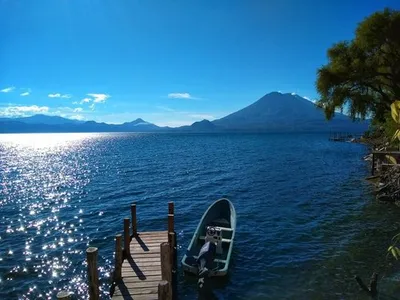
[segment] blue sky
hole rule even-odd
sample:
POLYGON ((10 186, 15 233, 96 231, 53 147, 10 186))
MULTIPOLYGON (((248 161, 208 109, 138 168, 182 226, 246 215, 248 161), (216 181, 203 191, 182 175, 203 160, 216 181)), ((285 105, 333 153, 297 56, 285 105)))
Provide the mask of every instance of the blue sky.
POLYGON ((26 116, 38 113, 43 113, 83 119, 117 123, 134 120, 139 117, 160 125, 179 126, 203 119, 216 119, 248 105, 270 91, 294 92, 312 99, 318 98, 314 86, 317 68, 326 63, 326 50, 335 42, 352 38, 356 24, 369 14, 385 7, 400 8, 399 0, 302 0, 194 1, 188 0, 160 1, 140 0, 0 0, 0 116, 26 116))

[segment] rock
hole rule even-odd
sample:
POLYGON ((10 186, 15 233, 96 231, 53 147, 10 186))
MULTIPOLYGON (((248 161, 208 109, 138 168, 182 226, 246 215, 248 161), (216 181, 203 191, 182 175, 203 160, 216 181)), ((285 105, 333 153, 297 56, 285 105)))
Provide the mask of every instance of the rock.
POLYGON ((376 191, 377 194, 380 195, 387 194, 385 193, 389 190, 389 186, 387 185, 383 185, 385 186, 379 186, 377 190, 376 191))
MULTIPOLYGON (((367 180, 372 182, 373 183, 379 180, 380 179, 380 175, 372 175, 374 176, 369 176, 365 178, 367 180)), ((377 183, 376 184, 377 186, 377 183)))
POLYGON ((378 183, 378 188, 381 189, 386 186, 388 185, 381 182, 378 183))
POLYGON ((372 154, 371 154, 364 156, 363 160, 364 159, 366 161, 371 161, 372 159, 372 154))
POLYGON ((394 202, 394 200, 390 195, 384 194, 380 194, 376 196, 376 199, 383 202, 394 202))
POLYGON ((399 201, 400 205, 400 168, 396 166, 392 166, 381 173, 380 181, 377 185, 377 189, 376 191, 377 195, 376 197, 378 201, 392 202, 399 201))

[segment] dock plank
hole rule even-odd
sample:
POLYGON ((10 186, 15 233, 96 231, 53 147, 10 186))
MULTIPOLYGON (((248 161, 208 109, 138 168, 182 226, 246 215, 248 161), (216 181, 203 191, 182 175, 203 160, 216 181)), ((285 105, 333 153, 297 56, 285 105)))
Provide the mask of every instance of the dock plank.
POLYGON ((161 269, 160 248, 160 244, 164 242, 168 242, 168 231, 158 231, 154 232, 139 232, 136 237, 132 237, 130 244, 131 257, 124 259, 122 266, 122 281, 117 284, 111 299, 118 299, 149 300, 158 299, 158 284, 161 280, 161 269))
POLYGON ((116 288, 114 294, 115 296, 124 295, 138 295, 157 294, 158 292, 158 284, 157 286, 149 287, 138 288, 134 288, 131 286, 125 285, 123 288, 121 287, 116 288))
POLYGON ((124 295, 125 296, 119 295, 113 296, 112 299, 117 300, 158 300, 158 295, 156 294, 153 294, 149 295, 136 295, 132 296, 124 295))

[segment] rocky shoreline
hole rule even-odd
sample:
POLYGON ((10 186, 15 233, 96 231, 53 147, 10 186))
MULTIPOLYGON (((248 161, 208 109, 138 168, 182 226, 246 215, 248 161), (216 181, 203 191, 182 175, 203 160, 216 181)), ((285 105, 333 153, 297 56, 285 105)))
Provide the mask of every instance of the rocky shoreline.
POLYGON ((400 164, 398 164, 400 157, 399 150, 392 147, 390 147, 390 143, 386 138, 380 137, 382 138, 369 139, 363 138, 359 139, 366 145, 370 146, 370 151, 371 153, 364 157, 364 161, 370 161, 371 167, 375 169, 375 174, 366 178, 370 182, 375 185, 375 196, 378 201, 393 203, 400 207, 400 164), (377 152, 382 152, 384 153, 377 158, 373 159, 373 151, 377 157, 377 152), (388 152, 391 154, 386 154, 388 152))
POLYGON ((376 199, 380 201, 388 202, 392 202, 398 206, 400 206, 400 166, 396 165, 382 172, 379 176, 379 180, 376 184, 376 199))

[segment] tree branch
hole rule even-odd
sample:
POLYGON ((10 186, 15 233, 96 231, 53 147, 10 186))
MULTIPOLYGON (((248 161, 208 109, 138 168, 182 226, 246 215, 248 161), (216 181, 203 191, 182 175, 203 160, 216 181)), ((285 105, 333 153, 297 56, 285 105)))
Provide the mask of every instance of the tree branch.
POLYGON ((367 294, 373 298, 376 298, 378 294, 377 287, 378 274, 374 272, 371 277, 369 285, 369 287, 368 287, 364 284, 362 280, 359 276, 355 276, 355 279, 362 290, 364 290, 367 294))

